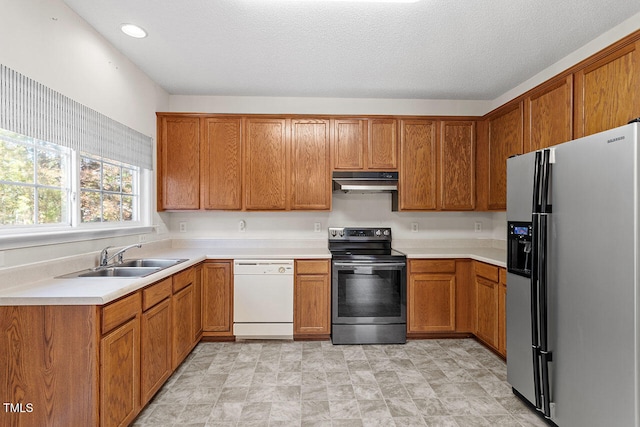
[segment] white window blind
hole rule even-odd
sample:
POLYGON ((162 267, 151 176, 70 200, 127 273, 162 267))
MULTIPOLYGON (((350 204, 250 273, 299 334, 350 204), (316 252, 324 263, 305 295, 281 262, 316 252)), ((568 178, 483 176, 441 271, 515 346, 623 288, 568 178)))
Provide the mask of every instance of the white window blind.
POLYGON ((153 166, 152 154, 153 150, 153 139, 67 97, 5 66, 0 63, 0 128, 5 129, 34 138, 68 147, 79 152, 88 153, 108 159, 122 162, 151 170, 153 166))

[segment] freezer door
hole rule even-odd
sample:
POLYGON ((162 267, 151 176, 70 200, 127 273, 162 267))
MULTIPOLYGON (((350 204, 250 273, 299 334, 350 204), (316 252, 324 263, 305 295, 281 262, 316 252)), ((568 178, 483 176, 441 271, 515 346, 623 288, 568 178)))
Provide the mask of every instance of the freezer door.
POLYGON ((556 325, 550 345, 553 353, 551 395, 556 408, 552 418, 560 426, 638 426, 638 351, 638 278, 636 274, 638 263, 638 216, 637 125, 629 125, 556 146, 552 175, 553 212, 551 222, 549 286, 551 300, 557 302, 549 313, 551 323, 556 325))
POLYGON ((531 299, 530 285, 532 279, 515 274, 507 273, 507 281, 508 285, 506 306, 507 326, 506 332, 507 358, 507 382, 531 403, 535 404, 534 380, 532 354, 531 319, 530 313, 531 299))
MULTIPOLYGON (((536 404, 534 385, 534 369, 532 351, 531 288, 531 278, 509 273, 507 277, 508 286, 506 307, 507 327, 506 334, 507 356, 507 380, 512 387, 533 404, 536 404)), ((532 222, 535 152, 507 159, 507 222, 532 222)))

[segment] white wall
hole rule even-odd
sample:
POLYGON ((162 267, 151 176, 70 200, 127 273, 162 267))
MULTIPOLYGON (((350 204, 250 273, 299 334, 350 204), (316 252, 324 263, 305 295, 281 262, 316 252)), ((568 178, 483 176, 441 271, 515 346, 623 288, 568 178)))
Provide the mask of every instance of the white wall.
POLYGON ((174 238, 267 239, 327 239, 327 227, 363 226, 378 227, 392 227, 393 239, 504 239, 507 231, 501 232, 502 225, 499 219, 501 213, 477 212, 391 212, 391 194, 353 194, 333 193, 333 209, 329 212, 234 212, 215 211, 209 212, 168 212, 162 214, 174 238), (246 221, 246 231, 240 233, 238 225, 240 220, 246 221), (186 223, 187 233, 178 232, 180 222, 186 223), (322 231, 318 233, 314 232, 314 222, 320 222, 322 231), (482 223, 482 232, 474 232, 475 222, 482 223), (411 232, 411 223, 418 223, 419 232, 411 232))
POLYGON ((485 112, 486 113, 500 106, 564 71, 584 60, 590 56, 607 47, 628 35, 640 29, 640 13, 632 16, 620 24, 596 38, 582 47, 563 58, 544 70, 494 100, 490 104, 490 109, 485 112))
MULTIPOLYGON (((156 111, 167 110, 169 102, 169 95, 71 10, 60 0, 0 0, 0 63, 146 135, 156 138, 156 111)), ((130 236, 81 242, 13 249, 0 252, 0 268, 29 263, 42 260, 96 251, 107 245, 123 245, 138 241, 138 236, 130 236)))
POLYGON ((228 114, 236 113, 247 114, 329 114, 352 115, 426 115, 449 116, 481 116, 489 112, 491 101, 432 100, 410 99, 364 99, 342 98, 301 98, 279 97, 245 97, 223 96, 189 96, 171 95, 169 109, 173 112, 198 112, 228 114))
POLYGON ((21 73, 65 95, 70 98, 95 110, 144 134, 155 138, 156 128, 155 112, 168 108, 169 95, 111 45, 60 0, 0 0, 0 63, 21 73))

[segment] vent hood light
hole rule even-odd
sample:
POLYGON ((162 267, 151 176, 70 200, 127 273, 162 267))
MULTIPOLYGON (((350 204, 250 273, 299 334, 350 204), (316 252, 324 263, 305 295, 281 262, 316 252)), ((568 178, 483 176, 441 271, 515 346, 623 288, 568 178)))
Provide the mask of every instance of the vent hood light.
POLYGON ((127 35, 134 38, 144 38, 147 36, 147 32, 142 28, 134 24, 130 24, 126 23, 121 25, 121 31, 127 35))

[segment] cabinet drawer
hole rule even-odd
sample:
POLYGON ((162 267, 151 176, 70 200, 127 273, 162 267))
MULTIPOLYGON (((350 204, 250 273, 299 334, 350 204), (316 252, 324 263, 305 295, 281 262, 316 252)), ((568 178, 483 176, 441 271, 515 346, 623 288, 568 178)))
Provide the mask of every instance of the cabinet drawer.
POLYGON ((501 284, 506 286, 507 282, 507 270, 504 268, 500 268, 499 275, 501 284))
POLYGON ((102 333, 106 334, 120 325, 133 318, 139 314, 141 309, 141 292, 136 292, 136 293, 109 304, 102 308, 102 333))
POLYGON ((295 264, 296 274, 329 274, 329 264, 330 264, 328 260, 309 260, 297 261, 296 259, 295 264))
POLYGON ((194 282, 195 278, 194 268, 190 268, 178 273, 173 276, 173 292, 176 293, 190 284, 194 282))
POLYGON ((171 296, 172 290, 172 281, 171 277, 146 288, 142 292, 142 306, 143 312, 165 299, 171 296))
POLYGON ((499 267, 484 263, 480 262, 474 262, 475 275, 483 277, 497 283, 499 282, 499 267))
POLYGON ((410 270, 411 273, 455 273, 456 269, 456 263, 454 259, 446 260, 409 260, 410 270))

